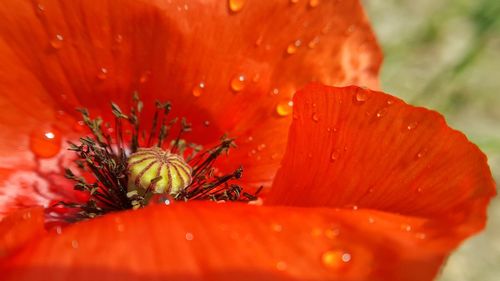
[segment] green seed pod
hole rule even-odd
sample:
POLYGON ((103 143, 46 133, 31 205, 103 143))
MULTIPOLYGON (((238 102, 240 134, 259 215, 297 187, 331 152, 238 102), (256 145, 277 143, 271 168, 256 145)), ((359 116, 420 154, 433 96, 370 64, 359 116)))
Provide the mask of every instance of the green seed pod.
POLYGON ((128 180, 128 192, 137 191, 138 194, 143 195, 148 191, 161 194, 166 193, 175 196, 191 183, 191 177, 192 169, 183 159, 180 155, 170 153, 170 151, 165 151, 157 147, 150 148, 141 148, 136 152, 130 155, 128 162, 129 179, 128 180))

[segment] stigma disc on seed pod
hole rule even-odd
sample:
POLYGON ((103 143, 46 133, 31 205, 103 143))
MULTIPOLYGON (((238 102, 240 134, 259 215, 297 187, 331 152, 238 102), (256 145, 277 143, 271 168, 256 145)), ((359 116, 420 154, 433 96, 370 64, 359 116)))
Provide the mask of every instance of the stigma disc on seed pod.
POLYGON ((156 147, 150 148, 139 148, 138 151, 130 155, 128 159, 128 169, 129 173, 128 184, 128 192, 136 192, 142 196, 147 192, 162 194, 167 193, 173 196, 178 194, 191 183, 191 177, 192 169, 184 160, 180 155, 174 154, 167 150, 156 147))

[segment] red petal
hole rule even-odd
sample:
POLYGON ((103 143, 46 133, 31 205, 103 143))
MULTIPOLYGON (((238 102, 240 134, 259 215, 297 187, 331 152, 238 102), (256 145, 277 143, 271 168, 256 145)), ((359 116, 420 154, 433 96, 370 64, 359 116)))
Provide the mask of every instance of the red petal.
POLYGON ((26 209, 13 212, 7 217, 2 219, 0 222, 0 259, 8 255, 12 252, 22 247, 30 240, 34 237, 40 236, 45 232, 44 227, 44 212, 42 208, 36 208, 32 209, 26 209))
MULTIPOLYGON (((30 149, 29 136, 40 126, 56 127, 63 134, 62 139, 78 135, 72 128, 79 116, 74 109, 81 106, 90 108, 92 113, 107 115, 110 101, 115 101, 123 107, 128 104, 133 91, 138 89, 145 103, 147 115, 151 115, 151 104, 155 99, 172 100, 174 108, 174 115, 187 117, 194 125, 192 140, 202 144, 214 143, 225 132, 238 139, 239 149, 233 153, 231 163, 221 163, 221 168, 234 169, 241 163, 245 168, 246 182, 269 182, 275 172, 285 144, 290 117, 279 118, 275 112, 277 103, 289 100, 295 89, 312 80, 341 85, 354 83, 377 86, 376 76, 381 59, 381 54, 361 7, 356 1, 326 2, 315 8, 308 8, 306 3, 291 5, 288 0, 247 3, 239 13, 230 13, 227 1, 138 1, 128 0, 119 2, 94 0, 65 3, 53 0, 41 1, 3 1, 0 5, 0 74, 0 106, 4 112, 0 117, 0 156, 3 167, 18 168, 21 163, 31 169, 36 168, 30 149), (230 81, 240 74, 246 77, 246 86, 238 94, 231 90, 230 81), (287 45, 300 39, 301 45, 293 55, 286 55, 287 45), (194 97, 192 92, 202 81, 205 86, 200 97, 194 97), (279 96, 269 95, 274 88, 279 89, 279 96), (208 127, 204 126, 205 121, 211 122, 208 127)), ((54 156, 53 146, 49 145, 35 154, 40 157, 54 156)), ((35 144, 44 143, 45 129, 35 135, 35 144)))
POLYGON ((240 204, 188 203, 169 206, 155 206, 136 211, 118 213, 67 227, 60 234, 54 233, 35 240, 21 251, 0 263, 3 280, 103 280, 219 280, 413 280, 431 280, 443 258, 442 252, 433 246, 424 234, 416 232, 424 228, 422 219, 386 214, 380 212, 324 209, 315 208, 261 207, 240 204), (401 228, 402 223, 411 224, 414 228, 410 230, 401 228))
POLYGON ((487 203, 495 193, 494 183, 484 154, 461 133, 449 128, 441 115, 435 112, 408 105, 396 98, 385 94, 355 87, 335 88, 311 84, 294 97, 294 120, 291 127, 287 151, 266 203, 284 205, 345 207, 352 208, 366 208, 407 215, 429 218, 428 227, 449 236, 445 247, 452 247, 466 237, 484 228, 487 203))

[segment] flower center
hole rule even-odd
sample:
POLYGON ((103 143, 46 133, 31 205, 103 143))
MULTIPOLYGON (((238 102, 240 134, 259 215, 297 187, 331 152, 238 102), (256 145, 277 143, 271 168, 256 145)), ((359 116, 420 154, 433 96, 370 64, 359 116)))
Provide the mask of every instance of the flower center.
POLYGON ((232 173, 221 175, 214 166, 218 157, 236 146, 233 139, 223 136, 218 146, 208 149, 184 139, 184 135, 191 131, 191 126, 183 117, 179 123, 177 118, 168 118, 172 104, 156 102, 155 110, 152 121, 146 128, 150 128, 148 132, 139 130, 143 127, 140 117, 143 109, 143 103, 135 93, 133 105, 126 115, 117 104, 111 103, 112 112, 115 118, 115 131, 106 130, 107 125, 100 117, 92 119, 87 109, 80 109, 84 123, 92 134, 81 138, 79 144, 71 143, 69 149, 77 154, 78 171, 66 170, 65 176, 75 182, 74 189, 86 193, 86 202, 60 202, 48 209, 53 219, 71 222, 94 217, 115 211, 140 208, 152 203, 197 200, 228 201, 240 201, 247 202, 256 200, 260 189, 254 194, 244 193, 242 187, 230 181, 241 178, 243 170, 241 166, 232 173), (181 127, 172 138, 171 133, 176 126, 181 127), (57 208, 59 212, 52 212, 57 208))

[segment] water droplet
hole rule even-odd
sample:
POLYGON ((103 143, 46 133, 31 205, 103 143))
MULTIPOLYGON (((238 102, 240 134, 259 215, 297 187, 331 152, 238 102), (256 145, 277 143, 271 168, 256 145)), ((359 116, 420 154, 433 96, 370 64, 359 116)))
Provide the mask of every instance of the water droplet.
POLYGON ((332 23, 328 23, 322 28, 321 33, 321 34, 325 35, 329 33, 332 27, 332 23))
POLYGON ((418 122, 413 122, 407 125, 407 130, 411 130, 415 129, 418 125, 418 122))
POLYGON ((50 40, 50 43, 51 47, 57 50, 61 48, 63 45, 64 37, 60 34, 56 34, 54 38, 50 40))
POLYGON ((418 193, 422 193, 423 192, 423 188, 419 187, 418 186, 417 191, 418 193))
POLYGON ((323 230, 320 228, 315 227, 315 228, 312 229, 311 234, 314 237, 318 237, 322 235, 323 234, 323 230))
POLYGON ((188 241, 192 241, 194 239, 194 235, 192 233, 188 232, 185 234, 185 239, 188 241))
POLYGON ((394 104, 394 100, 392 99, 387 99, 386 103, 389 105, 390 105, 394 104))
POLYGON ((73 249, 77 249, 79 246, 79 244, 77 240, 72 240, 71 242, 71 246, 73 249))
POLYGON ((260 151, 264 150, 267 146, 267 145, 263 143, 263 144, 258 145, 257 150, 260 151))
POLYGON ((275 223, 274 222, 271 226, 271 229, 276 232, 281 232, 283 230, 283 226, 279 224, 275 223))
POLYGON ((320 119, 318 114, 317 113, 313 113, 312 118, 313 121, 315 122, 319 122, 320 119))
POLYGON ((420 233, 415 233, 415 237, 418 239, 422 239, 420 240, 426 239, 426 234, 424 233, 418 232, 420 233))
POLYGON ((340 229, 336 228, 331 228, 326 230, 325 231, 325 236, 329 239, 333 239, 339 236, 340 232, 340 229))
POLYGON ((108 76, 108 70, 106 68, 102 67, 103 68, 100 68, 98 72, 97 77, 100 80, 106 80, 108 76))
POLYGON ((164 202, 165 205, 170 205, 171 203, 172 202, 168 199, 165 199, 164 202))
POLYGON ((346 32, 347 34, 351 34, 352 33, 356 30, 356 26, 355 25, 351 25, 347 28, 346 32))
POLYGON ((387 109, 385 108, 380 109, 376 114, 376 117, 379 118, 380 118, 386 115, 387 111, 387 109))
POLYGON ((293 101, 280 101, 276 106, 276 112, 280 117, 284 117, 290 115, 293 111, 293 101))
POLYGON ((30 150, 34 153, 36 157, 43 158, 49 158, 57 155, 61 148, 61 137, 59 131, 52 129, 46 129, 40 128, 33 131, 30 136, 30 150))
POLYGON ((329 268, 335 269, 339 269, 346 265, 347 263, 351 261, 351 254, 345 251, 341 250, 330 250, 322 254, 321 258, 324 265, 329 268))
POLYGON ((196 85, 195 86, 192 90, 192 95, 195 97, 199 97, 203 94, 205 87, 205 83, 203 82, 201 82, 196 85))
POLYGON ((230 11, 235 12, 240 12, 243 8, 246 2, 246 0, 228 0, 228 3, 230 11))
POLYGON ((142 73, 139 79, 139 82, 142 84, 147 83, 145 82, 149 81, 151 75, 151 71, 146 71, 142 73))
POLYGON ((362 104, 363 103, 368 99, 368 96, 364 91, 360 90, 356 93, 355 98, 355 102, 362 104))
POLYGON ((339 159, 340 155, 340 153, 336 150, 334 151, 330 154, 330 158, 331 162, 334 162, 339 159))
POLYGON ((373 224, 375 221, 376 220, 372 217, 368 217, 368 223, 373 224))
POLYGON ((416 158, 418 159, 422 158, 425 154, 425 152, 423 151, 421 151, 416 154, 416 158))
POLYGON ((125 226, 122 224, 118 224, 117 227, 116 226, 118 232, 124 232, 125 230, 125 226))
POLYGON ((320 4, 320 0, 309 0, 309 6, 313 8, 318 6, 320 4))
POLYGON ((114 39, 117 44, 121 44, 123 41, 123 36, 121 34, 117 34, 114 38, 114 39))
POLYGON ((278 88, 274 88, 270 91, 270 95, 272 96, 276 96, 279 95, 279 90, 278 88))
POLYGON ((318 36, 314 37, 308 44, 308 48, 313 49, 315 48, 320 41, 320 37, 318 36))
POLYGON ((299 40, 297 40, 289 44, 286 50, 287 54, 291 55, 297 52, 298 48, 300 47, 302 42, 299 40))
POLYGON ((246 80, 245 76, 240 74, 240 75, 235 76, 231 81, 230 85, 232 90, 235 92, 239 92, 243 90, 245 88, 246 80))
POLYGON ((278 261, 276 264, 276 269, 280 271, 285 271, 287 268, 287 263, 283 261, 278 261))
POLYGON ((255 84, 256 83, 260 80, 260 75, 261 74, 257 73, 253 76, 252 80, 255 84))
POLYGON ((31 212, 29 211, 27 212, 25 212, 22 216, 24 220, 28 220, 31 219, 31 212))
POLYGON ((36 6, 36 12, 38 16, 42 16, 45 12, 45 6, 42 4, 38 3, 36 6))
POLYGON ((205 120, 203 123, 203 124, 205 127, 209 127, 211 123, 210 122, 209 120, 205 120))
POLYGON ((60 235, 61 233, 62 235, 62 227, 61 226, 57 226, 55 229, 56 234, 60 235))
POLYGON ((402 230, 405 231, 410 232, 412 229, 411 225, 407 224, 402 224, 401 227, 402 230))

